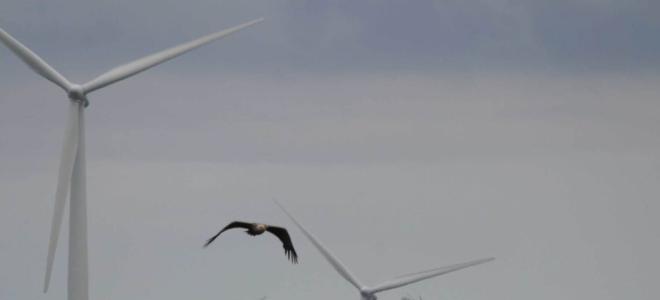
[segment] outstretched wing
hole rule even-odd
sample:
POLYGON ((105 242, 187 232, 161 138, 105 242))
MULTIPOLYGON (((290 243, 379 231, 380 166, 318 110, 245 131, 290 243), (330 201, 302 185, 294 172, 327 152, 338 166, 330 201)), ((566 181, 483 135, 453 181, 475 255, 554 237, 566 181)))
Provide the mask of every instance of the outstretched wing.
POLYGON ((226 226, 220 231, 215 235, 208 240, 205 244, 204 247, 206 247, 210 244, 222 233, 227 230, 234 228, 243 228, 248 229, 250 228, 252 224, 250 223, 242 222, 238 221, 234 221, 226 226))
POLYGON ((266 230, 271 233, 278 237, 282 242, 285 253, 290 260, 296 265, 298 257, 293 245, 290 236, 285 228, 273 226, 268 226, 266 230))

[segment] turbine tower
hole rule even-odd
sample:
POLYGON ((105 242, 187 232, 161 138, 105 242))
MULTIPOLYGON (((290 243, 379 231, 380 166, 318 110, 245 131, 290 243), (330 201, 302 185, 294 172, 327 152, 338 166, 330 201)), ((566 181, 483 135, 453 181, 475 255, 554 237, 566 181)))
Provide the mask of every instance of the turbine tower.
POLYGON ((190 41, 117 67, 82 85, 73 83, 68 80, 37 55, 6 32, 0 28, 0 41, 4 44, 34 71, 63 89, 70 100, 68 114, 68 120, 60 162, 52 223, 44 284, 44 293, 48 290, 50 278, 67 196, 70 198, 69 231, 68 286, 68 300, 89 300, 88 281, 87 222, 86 201, 86 178, 84 128, 84 110, 89 104, 87 94, 132 76, 201 46, 263 21, 263 19, 257 19, 252 21, 190 41))
POLYGON ((485 258, 428 270, 403 275, 376 285, 371 287, 363 285, 338 259, 315 237, 300 224, 279 202, 274 201, 321 253, 337 272, 346 280, 359 290, 361 296, 361 300, 377 300, 376 294, 385 291, 405 286, 420 281, 466 268, 494 260, 494 258, 485 258))

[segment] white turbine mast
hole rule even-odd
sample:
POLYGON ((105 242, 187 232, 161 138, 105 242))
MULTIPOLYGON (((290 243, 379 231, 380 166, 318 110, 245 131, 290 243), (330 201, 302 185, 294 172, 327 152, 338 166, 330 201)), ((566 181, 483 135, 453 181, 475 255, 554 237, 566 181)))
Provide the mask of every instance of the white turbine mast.
POLYGON ((341 276, 359 290, 362 300, 377 300, 376 294, 385 291, 405 286, 417 282, 473 266, 489 262, 494 260, 494 257, 475 260, 437 268, 403 275, 373 286, 365 286, 356 278, 340 260, 336 257, 315 237, 300 224, 279 202, 274 201, 321 253, 325 258, 341 276))
POLYGON ((48 290, 50 278, 67 196, 70 198, 68 281, 68 300, 89 300, 88 283, 88 268, 87 233, 85 156, 84 141, 84 109, 89 104, 87 95, 94 91, 139 73, 201 46, 263 21, 261 18, 225 30, 210 34, 188 42, 142 58, 115 68, 82 85, 73 83, 68 80, 37 55, 6 32, 0 28, 0 41, 5 45, 34 71, 43 77, 65 90, 70 100, 68 118, 60 164, 47 260, 44 284, 44 293, 48 290))

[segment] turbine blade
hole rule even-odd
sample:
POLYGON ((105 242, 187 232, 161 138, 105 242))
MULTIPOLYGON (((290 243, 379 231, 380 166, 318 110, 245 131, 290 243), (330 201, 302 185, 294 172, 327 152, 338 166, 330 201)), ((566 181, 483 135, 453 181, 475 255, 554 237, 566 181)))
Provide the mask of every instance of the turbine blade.
POLYGON ((44 286, 44 292, 47 292, 51 276, 53 263, 63 217, 66 200, 71 184, 74 163, 78 147, 80 110, 84 109, 80 103, 71 101, 69 112, 68 121, 60 163, 58 179, 51 230, 44 286))
POLYGON ((83 85, 84 93, 88 93, 124 79, 139 73, 194 49, 248 27, 263 21, 263 17, 222 31, 211 34, 205 36, 191 41, 139 59, 115 68, 103 74, 83 85))
MULTIPOLYGON (((409 277, 416 275, 425 274, 447 268, 447 266, 443 266, 445 267, 434 268, 421 271, 413 272, 400 275, 395 277, 394 279, 397 279, 409 277)), ((493 258, 487 258, 490 259, 495 259, 493 258)))
POLYGON ((369 290, 371 293, 375 293, 400 287, 417 282, 434 277, 456 271, 469 267, 485 263, 494 260, 494 258, 485 258, 443 267, 425 271, 414 273, 408 276, 391 280, 377 286, 369 290))
POLYGON ((274 200, 274 201, 282 210, 293 222, 322 254, 326 259, 342 277, 351 283, 352 285, 361 290, 363 286, 337 258, 333 256, 327 248, 326 248, 291 215, 280 203, 274 200))
POLYGON ((55 84, 59 86, 66 91, 68 91, 72 84, 64 77, 37 55, 5 31, 0 28, 0 41, 4 44, 34 71, 55 84))

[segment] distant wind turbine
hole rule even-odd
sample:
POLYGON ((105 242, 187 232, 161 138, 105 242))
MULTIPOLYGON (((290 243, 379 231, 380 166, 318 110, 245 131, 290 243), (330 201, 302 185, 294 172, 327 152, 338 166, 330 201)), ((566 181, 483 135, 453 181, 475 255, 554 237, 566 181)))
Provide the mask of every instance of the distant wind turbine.
POLYGON ((142 58, 115 68, 82 85, 76 84, 69 81, 37 55, 6 32, 0 28, 0 41, 4 44, 34 71, 43 77, 64 89, 70 100, 68 121, 60 163, 52 224, 44 285, 44 293, 48 290, 50 278, 67 196, 70 196, 69 233, 68 286, 68 300, 85 300, 89 299, 87 234, 85 146, 84 135, 84 110, 89 104, 87 94, 132 76, 201 46, 255 24, 264 20, 257 19, 238 26, 214 33, 142 58))
POLYGON ((340 275, 359 290, 362 300, 377 300, 376 294, 385 291, 405 286, 413 283, 473 266, 492 261, 495 258, 485 258, 433 269, 404 275, 371 287, 363 285, 335 256, 331 254, 329 250, 321 244, 321 242, 302 226, 279 202, 274 201, 282 210, 296 225, 340 275))

